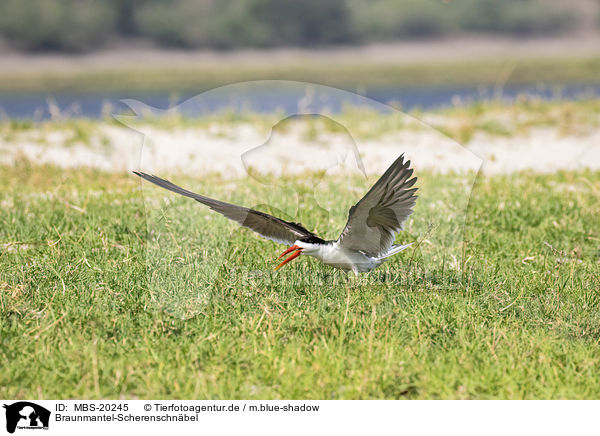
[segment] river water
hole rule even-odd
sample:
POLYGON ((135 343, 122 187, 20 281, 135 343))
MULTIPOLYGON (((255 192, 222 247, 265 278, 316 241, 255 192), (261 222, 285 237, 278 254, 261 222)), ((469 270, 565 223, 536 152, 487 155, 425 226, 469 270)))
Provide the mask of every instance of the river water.
MULTIPOLYGON (((600 96, 600 83, 579 83, 573 84, 547 86, 535 85, 509 85, 500 90, 490 86, 462 86, 446 87, 442 86, 399 88, 380 88, 363 90, 361 94, 383 103, 391 103, 406 110, 418 108, 427 110, 494 99, 501 99, 511 101, 523 96, 544 99, 572 100, 600 96)), ((95 119, 108 115, 125 111, 127 107, 119 100, 126 99, 135 99, 155 108, 166 109, 197 95, 190 93, 147 93, 137 93, 103 94, 99 93, 51 94, 38 93, 28 94, 0 94, 0 119, 23 119, 44 120, 56 117, 85 117, 95 119)), ((260 112, 271 112, 283 109, 289 111, 298 106, 297 98, 283 93, 279 95, 271 94, 262 98, 254 98, 253 102, 260 102, 249 109, 260 112)), ((216 108, 222 108, 226 102, 214 100, 208 104, 216 108)), ((340 107, 328 108, 334 111, 340 111, 340 107)))

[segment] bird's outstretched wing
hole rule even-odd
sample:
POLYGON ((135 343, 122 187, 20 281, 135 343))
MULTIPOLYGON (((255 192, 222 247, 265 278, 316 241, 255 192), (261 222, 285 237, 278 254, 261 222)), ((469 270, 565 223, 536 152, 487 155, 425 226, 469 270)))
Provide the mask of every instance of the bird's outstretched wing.
POLYGON ((195 199, 195 200, 208 206, 213 210, 266 238, 282 244, 292 245, 297 239, 309 237, 319 238, 300 224, 287 221, 265 213, 251 209, 227 203, 197 194, 182 188, 164 179, 141 172, 134 171, 134 173, 144 179, 170 191, 195 199))
POLYGON ((362 199, 350 209, 347 223, 338 240, 339 244, 345 248, 361 251, 372 257, 377 257, 387 254, 391 248, 395 238, 396 233, 402 230, 404 221, 409 217, 413 210, 417 197, 414 193, 418 188, 409 189, 418 181, 416 177, 410 179, 414 171, 410 168, 410 161, 404 162, 404 155, 401 155, 388 169, 362 199))

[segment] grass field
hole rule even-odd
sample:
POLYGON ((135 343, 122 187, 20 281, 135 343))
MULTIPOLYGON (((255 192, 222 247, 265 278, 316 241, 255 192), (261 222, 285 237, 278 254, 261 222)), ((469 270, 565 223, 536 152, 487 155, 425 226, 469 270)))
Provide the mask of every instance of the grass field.
MULTIPOLYGON (((0 398, 171 398, 192 399, 261 398, 362 399, 535 398, 600 398, 600 333, 600 173, 587 171, 478 177, 470 200, 464 229, 461 224, 466 175, 440 175, 418 172, 421 198, 402 241, 417 240, 418 244, 357 281, 302 257, 274 274, 275 258, 284 247, 260 239, 189 201, 143 185, 133 175, 106 173, 84 168, 65 170, 24 161, 0 168, 0 360, 0 398)), ((215 176, 192 179, 180 175, 177 181, 207 194, 253 206, 264 196, 266 203, 293 216, 299 198, 299 220, 325 236, 334 238, 345 222, 347 207, 359 198, 368 183, 332 175, 316 203, 304 178, 290 178, 300 196, 285 196, 256 183, 224 181, 215 176)))
POLYGON ((549 58, 533 55, 526 58, 500 58, 471 61, 467 60, 446 60, 403 62, 393 59, 383 62, 357 62, 355 58, 333 64, 328 60, 316 60, 273 62, 267 59, 258 62, 221 65, 202 62, 189 65, 172 65, 166 64, 117 67, 113 66, 90 68, 84 63, 77 67, 61 68, 50 68, 46 66, 10 68, 0 71, 0 92, 7 94, 22 93, 111 93, 129 95, 142 92, 200 92, 233 83, 263 79, 300 81, 338 87, 353 91, 364 91, 368 85, 369 90, 388 87, 433 86, 453 86, 494 85, 500 88, 506 84, 555 83, 597 83, 600 58, 596 54, 581 57, 559 56, 549 58))

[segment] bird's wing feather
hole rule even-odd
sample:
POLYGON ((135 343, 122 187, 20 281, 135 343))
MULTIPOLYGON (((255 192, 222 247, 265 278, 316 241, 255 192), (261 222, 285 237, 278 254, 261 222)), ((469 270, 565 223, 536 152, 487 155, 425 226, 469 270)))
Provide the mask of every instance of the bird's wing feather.
POLYGON ((318 237, 300 224, 286 221, 271 215, 255 210, 217 200, 189 191, 174 184, 167 180, 151 175, 142 172, 134 171, 135 174, 146 180, 166 189, 184 196, 192 198, 199 202, 208 206, 213 210, 268 239, 284 244, 291 245, 300 238, 305 237, 318 237))
POLYGON ((417 188, 411 188, 417 180, 416 176, 410 180, 413 171, 410 167, 410 161, 404 162, 404 155, 401 155, 388 169, 362 199, 350 209, 347 223, 338 240, 339 244, 345 248, 364 252, 371 257, 378 257, 386 254, 390 249, 394 241, 396 233, 402 230, 404 221, 411 215, 418 196, 414 194, 417 188))

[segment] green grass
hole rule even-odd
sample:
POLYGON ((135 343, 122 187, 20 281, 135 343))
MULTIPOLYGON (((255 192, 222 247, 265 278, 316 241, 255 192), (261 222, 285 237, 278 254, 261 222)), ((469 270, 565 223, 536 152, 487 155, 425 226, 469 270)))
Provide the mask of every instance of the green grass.
POLYGON ((458 61, 400 62, 395 61, 363 63, 348 60, 334 64, 318 60, 261 62, 220 65, 216 64, 177 66, 113 67, 101 68, 29 69, 16 69, 0 71, 0 93, 59 93, 63 92, 110 93, 171 92, 188 92, 197 93, 232 83, 255 80, 293 80, 339 87, 351 91, 365 91, 383 87, 416 86, 496 85, 529 83, 540 84, 581 83, 597 83, 600 66, 600 57, 557 57, 525 58, 458 61))
MULTIPOLYGON (((463 245, 460 221, 466 176, 418 173, 422 198, 402 240, 418 240, 420 244, 357 281, 304 257, 274 274, 275 257, 284 248, 258 238, 190 201, 144 185, 131 175, 105 173, 88 169, 63 170, 22 161, 0 170, 0 360, 0 396, 7 398, 298 398, 328 399, 375 398, 600 398, 600 254, 599 250, 600 172, 563 172, 553 175, 520 174, 478 178, 469 205, 463 245)), ((174 175, 177 181, 214 196, 251 205, 264 201, 294 217, 299 200, 301 221, 325 235, 333 238, 345 222, 345 209, 358 198, 367 181, 328 176, 316 202, 306 178, 285 179, 300 196, 291 196, 252 181, 223 181, 214 176, 197 179, 174 175)))

